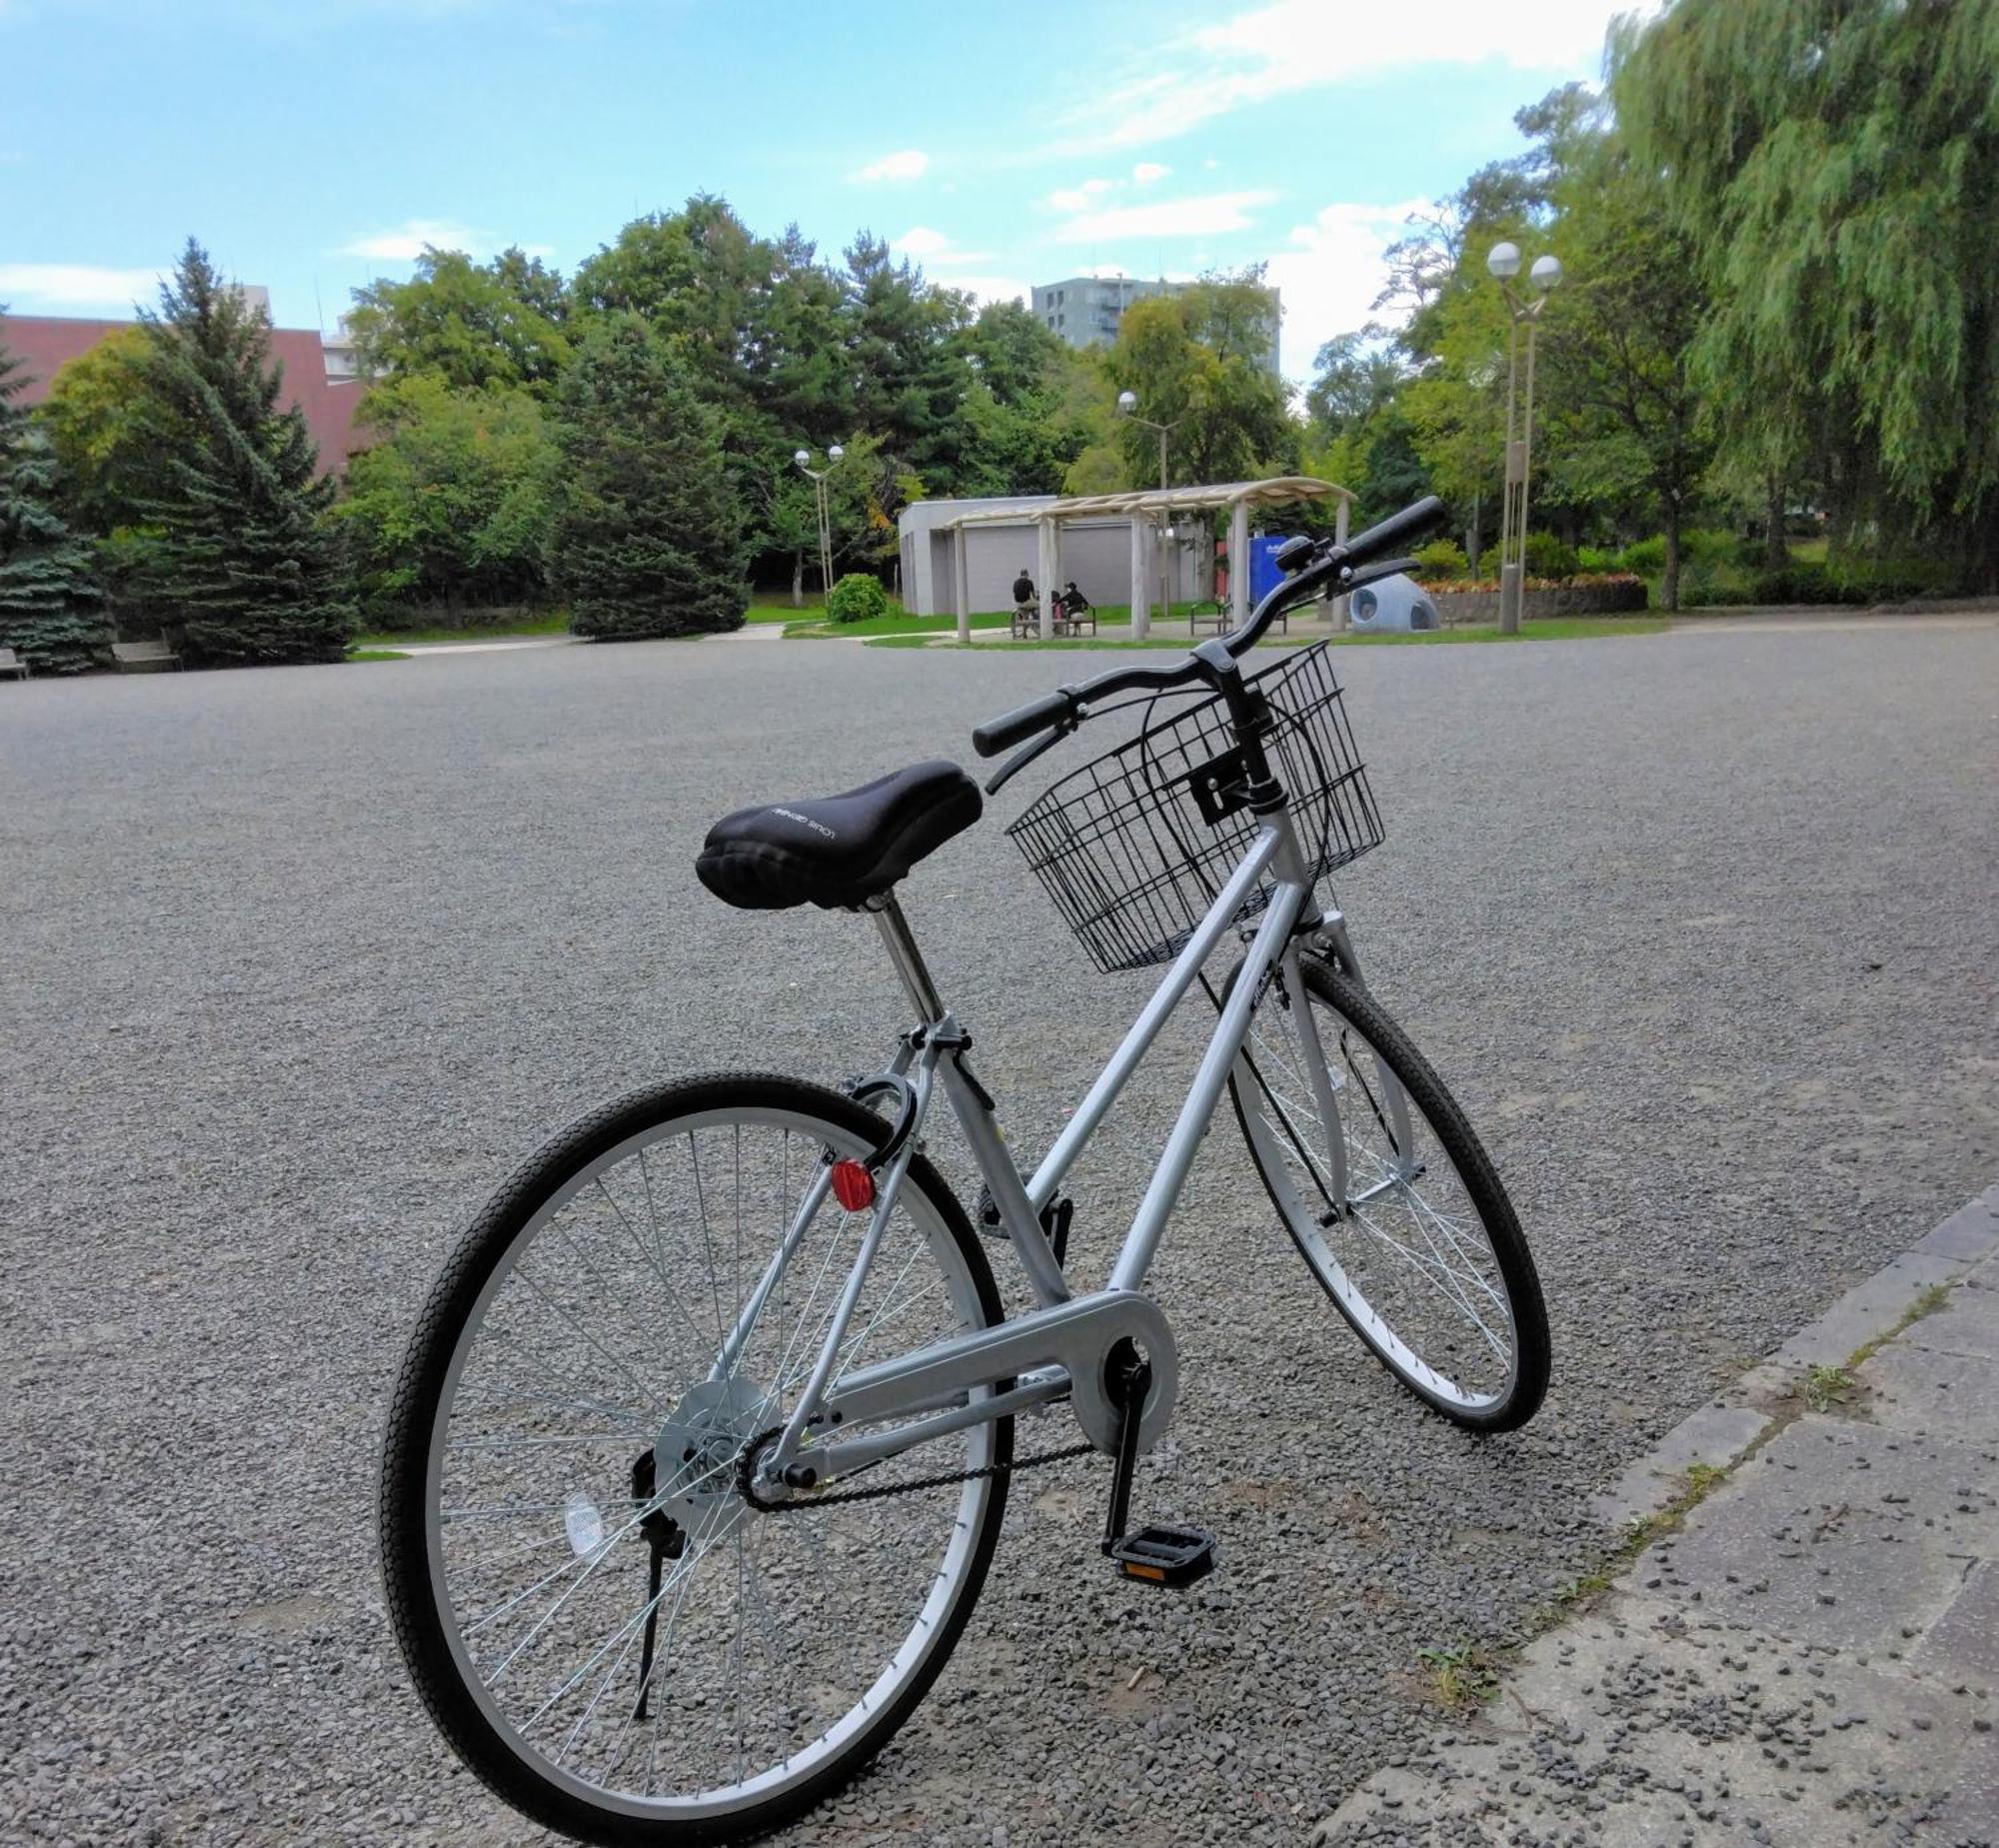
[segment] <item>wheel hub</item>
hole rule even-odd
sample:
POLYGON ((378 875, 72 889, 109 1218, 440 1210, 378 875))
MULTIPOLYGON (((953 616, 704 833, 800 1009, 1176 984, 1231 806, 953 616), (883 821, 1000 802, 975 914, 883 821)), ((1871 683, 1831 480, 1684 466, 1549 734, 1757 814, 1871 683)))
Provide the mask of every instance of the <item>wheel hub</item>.
POLYGON ((655 1444, 656 1505, 697 1539, 709 1539, 742 1513, 744 1505, 737 1484, 736 1462, 745 1444, 757 1431, 767 1404, 764 1392, 739 1375, 698 1385, 685 1394, 661 1428, 655 1444))

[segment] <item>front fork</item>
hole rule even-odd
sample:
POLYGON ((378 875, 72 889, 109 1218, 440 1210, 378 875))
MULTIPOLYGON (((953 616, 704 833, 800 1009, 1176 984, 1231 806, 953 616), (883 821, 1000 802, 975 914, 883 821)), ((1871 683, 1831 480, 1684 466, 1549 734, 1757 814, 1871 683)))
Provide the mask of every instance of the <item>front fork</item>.
MULTIPOLYGON (((1302 956, 1316 955, 1360 987, 1365 985, 1344 915, 1335 909, 1301 922, 1274 974, 1282 986, 1282 1000, 1312 1082, 1315 1103, 1326 1132, 1326 1146, 1319 1151, 1326 1164, 1332 1218, 1344 1217, 1347 1208, 1420 1173, 1420 1165, 1414 1158, 1406 1096, 1392 1073, 1378 1059, 1372 1060, 1377 1096, 1366 1100, 1368 1108, 1378 1111, 1397 1155, 1397 1173, 1368 1190, 1357 1200, 1350 1194, 1345 1141, 1338 1098, 1331 1077, 1331 1068, 1302 977, 1302 956)), ((1253 1074, 1244 1073, 1249 1083, 1258 1082, 1253 1074)))

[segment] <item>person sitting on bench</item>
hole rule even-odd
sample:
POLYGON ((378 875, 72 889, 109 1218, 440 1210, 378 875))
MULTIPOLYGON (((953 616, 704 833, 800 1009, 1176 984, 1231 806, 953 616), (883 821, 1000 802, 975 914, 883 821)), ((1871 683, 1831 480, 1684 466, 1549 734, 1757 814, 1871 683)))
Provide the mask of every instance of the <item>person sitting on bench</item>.
POLYGON ((1057 609, 1065 619, 1089 612, 1092 607, 1073 581, 1068 581, 1057 601, 1057 609))

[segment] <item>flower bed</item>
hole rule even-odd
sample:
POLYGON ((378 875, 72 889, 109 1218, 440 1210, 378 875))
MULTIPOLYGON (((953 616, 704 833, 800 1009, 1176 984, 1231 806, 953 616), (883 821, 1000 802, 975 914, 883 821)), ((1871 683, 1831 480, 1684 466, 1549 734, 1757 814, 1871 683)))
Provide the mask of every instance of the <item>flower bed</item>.
MULTIPOLYGON (((1523 622, 1553 618, 1644 613, 1649 605, 1645 581, 1632 574, 1583 575, 1566 581, 1528 579, 1524 585, 1521 614, 1523 622)), ((1422 586, 1436 606, 1440 623, 1446 627, 1496 624, 1499 616, 1499 586, 1496 578, 1422 586)))

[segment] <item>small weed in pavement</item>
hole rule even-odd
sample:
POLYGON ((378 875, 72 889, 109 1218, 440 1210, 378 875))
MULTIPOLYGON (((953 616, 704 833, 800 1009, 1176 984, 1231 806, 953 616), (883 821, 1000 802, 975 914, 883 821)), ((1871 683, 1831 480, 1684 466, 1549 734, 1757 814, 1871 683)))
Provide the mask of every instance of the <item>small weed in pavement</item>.
POLYGON ((1851 1395, 1858 1382, 1845 1366, 1820 1365, 1811 1366, 1800 1389, 1800 1395, 1809 1409, 1822 1414, 1845 1402, 1851 1395))
POLYGON ((1454 1645, 1420 1650, 1417 1657, 1429 1673, 1432 1695, 1442 1706, 1461 1713, 1495 1698, 1500 1688, 1496 1666, 1480 1647, 1468 1641, 1454 1645))

